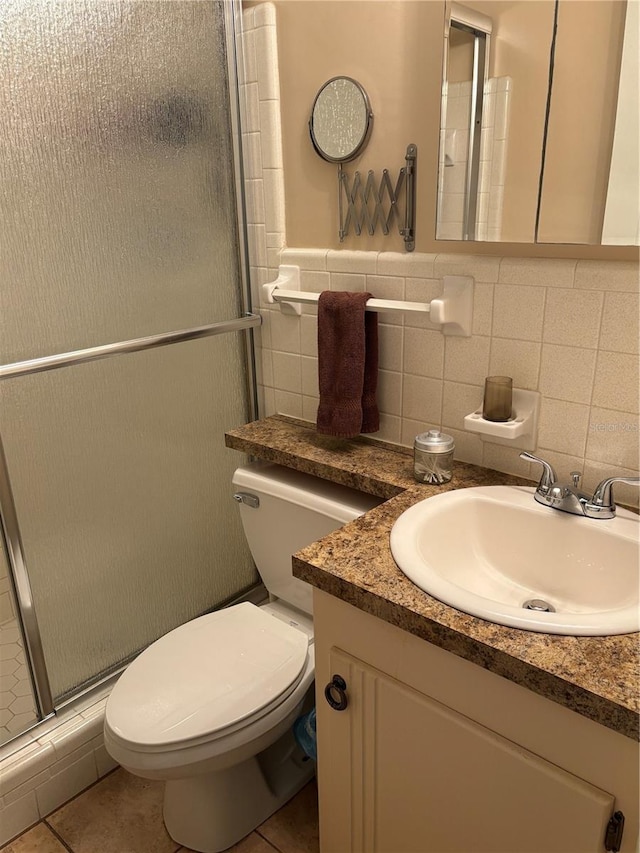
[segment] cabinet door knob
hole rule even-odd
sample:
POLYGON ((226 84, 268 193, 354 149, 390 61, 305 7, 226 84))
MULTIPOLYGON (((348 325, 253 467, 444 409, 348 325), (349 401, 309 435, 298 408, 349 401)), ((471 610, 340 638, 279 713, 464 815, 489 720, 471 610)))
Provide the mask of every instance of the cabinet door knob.
POLYGON ((342 711, 347 708, 348 702, 346 691, 347 684, 340 675, 334 675, 331 682, 326 685, 324 692, 325 697, 329 705, 335 710, 342 711))

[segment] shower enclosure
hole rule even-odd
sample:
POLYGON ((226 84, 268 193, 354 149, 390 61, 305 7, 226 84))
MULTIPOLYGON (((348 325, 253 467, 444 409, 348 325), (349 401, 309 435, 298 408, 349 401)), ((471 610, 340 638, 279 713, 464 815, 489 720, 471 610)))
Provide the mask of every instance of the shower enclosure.
POLYGON ((235 4, 221 0, 78 0, 56 3, 45 0, 5 0, 0 6, 0 437, 0 505, 4 538, 0 569, 0 742, 17 734, 92 683, 113 672, 153 640, 179 624, 239 596, 258 582, 242 533, 229 486, 235 457, 224 449, 224 431, 254 415, 250 330, 260 319, 249 312, 241 206, 234 43, 235 4))

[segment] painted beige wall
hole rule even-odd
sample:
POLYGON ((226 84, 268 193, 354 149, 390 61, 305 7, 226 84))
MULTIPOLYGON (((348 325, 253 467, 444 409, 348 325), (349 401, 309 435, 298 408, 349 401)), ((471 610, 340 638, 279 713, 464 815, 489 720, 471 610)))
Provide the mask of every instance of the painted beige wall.
POLYGON ((494 74, 515 74, 514 67, 519 64, 525 71, 518 97, 513 99, 524 112, 534 116, 536 125, 513 132, 509 170, 518 176, 509 180, 513 190, 505 203, 504 221, 514 223, 509 239, 517 242, 494 244, 435 241, 436 186, 445 4, 436 0, 409 2, 397 0, 275 0, 277 14, 287 243, 292 246, 403 251, 400 237, 352 235, 338 242, 337 167, 318 158, 310 144, 307 125, 312 101, 323 82, 340 73, 359 79, 371 98, 374 115, 373 133, 366 151, 348 166, 348 172, 389 169, 394 183, 409 142, 419 145, 416 250, 518 256, 635 259, 638 250, 618 247, 582 246, 536 246, 528 244, 533 228, 546 93, 546 73, 552 16, 552 0, 530 0, 526 3, 472 0, 468 4, 496 16, 502 45, 495 53, 494 74), (518 159, 536 162, 536 168, 521 169, 518 159), (534 68, 544 81, 542 88, 532 81, 534 68), (524 42, 522 32, 538 34, 524 42))
POLYGON ((539 236, 542 242, 558 242, 585 243, 598 241, 602 232, 616 110, 618 85, 625 17, 626 0, 565 0, 559 7, 558 33, 544 179, 539 236))
MULTIPOLYGON (((371 0, 333 2, 325 0, 288 0, 276 3, 278 21, 282 127, 286 202, 287 241, 289 245, 341 247, 338 239, 337 186, 337 167, 320 159, 310 144, 307 122, 316 92, 327 79, 339 74, 354 77, 363 85, 371 100, 374 122, 370 143, 361 156, 347 166, 349 172, 388 169, 393 183, 404 161, 407 144, 416 143, 419 149, 418 170, 435 178, 437 168, 444 13, 444 4, 433 2, 378 2, 371 0), (425 36, 432 35, 425 46, 425 36)), ((418 220, 432 223, 429 233, 433 233, 436 192, 435 180, 423 180, 418 197, 418 220)), ((346 238, 343 248, 384 249, 390 238, 366 236, 346 238)))

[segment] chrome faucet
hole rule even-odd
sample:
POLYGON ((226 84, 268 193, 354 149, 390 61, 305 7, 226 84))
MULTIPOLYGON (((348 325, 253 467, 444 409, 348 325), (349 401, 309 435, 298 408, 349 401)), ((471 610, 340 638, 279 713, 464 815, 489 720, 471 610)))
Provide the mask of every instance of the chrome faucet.
POLYGON ((535 500, 542 504, 561 511, 596 519, 609 519, 615 517, 616 509, 613 494, 613 483, 620 482, 631 484, 640 484, 640 478, 611 477, 604 480, 598 485, 591 496, 579 490, 580 472, 571 472, 572 484, 560 483, 552 466, 546 461, 527 452, 521 452, 520 457, 529 461, 536 462, 542 466, 542 474, 534 496, 535 500))

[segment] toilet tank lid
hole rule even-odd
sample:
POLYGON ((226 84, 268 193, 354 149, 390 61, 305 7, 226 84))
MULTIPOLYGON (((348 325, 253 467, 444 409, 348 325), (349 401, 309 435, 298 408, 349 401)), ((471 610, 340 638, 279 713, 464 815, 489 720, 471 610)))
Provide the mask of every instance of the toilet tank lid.
POLYGON ((144 749, 179 744, 219 732, 269 708, 279 696, 287 695, 299 681, 306 664, 308 649, 307 635, 252 604, 246 602, 195 619, 177 628, 154 643, 129 665, 115 686, 108 701, 106 712, 108 725, 115 736, 144 749))
POLYGON ((272 463, 258 462, 237 468, 233 476, 233 483, 235 487, 249 490, 295 504, 344 523, 361 515, 383 502, 382 498, 361 492, 344 485, 338 484, 301 472, 272 463))

